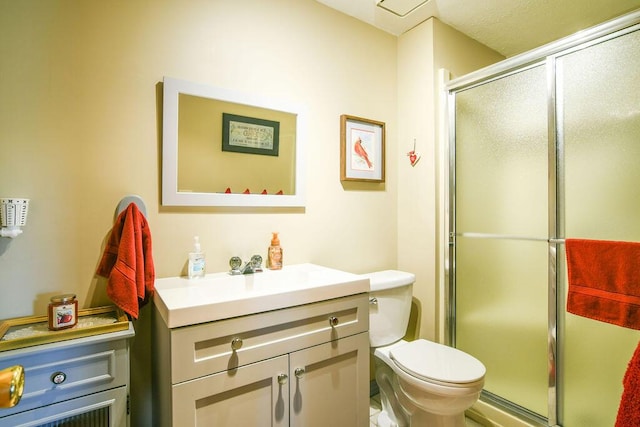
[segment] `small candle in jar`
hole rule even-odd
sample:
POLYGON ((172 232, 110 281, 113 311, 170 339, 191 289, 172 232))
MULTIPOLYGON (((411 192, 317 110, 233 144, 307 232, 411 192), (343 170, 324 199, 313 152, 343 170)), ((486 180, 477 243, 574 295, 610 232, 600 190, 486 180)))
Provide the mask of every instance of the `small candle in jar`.
POLYGON ((54 331, 74 327, 77 323, 78 304, 75 294, 65 294, 52 297, 48 309, 49 329, 54 331))

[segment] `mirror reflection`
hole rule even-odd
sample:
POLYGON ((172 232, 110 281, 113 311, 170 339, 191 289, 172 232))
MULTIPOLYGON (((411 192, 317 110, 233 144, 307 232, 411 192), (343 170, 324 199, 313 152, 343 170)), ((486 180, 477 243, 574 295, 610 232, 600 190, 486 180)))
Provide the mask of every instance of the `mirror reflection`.
POLYGON ((285 194, 290 195, 295 194, 295 152, 296 118, 294 114, 179 93, 178 132, 178 192, 223 193, 228 190, 232 193, 243 193, 248 189, 250 193, 285 194), (276 143, 278 148, 276 155, 272 155, 269 150, 260 148, 259 136, 252 136, 264 130, 272 130, 267 126, 261 126, 252 119, 272 122, 280 126, 277 135, 270 134, 271 147, 276 143), (223 146, 223 115, 233 115, 237 120, 226 120, 232 124, 225 129, 236 142, 235 146, 246 151, 224 151, 223 146))
POLYGON ((180 205, 195 206, 304 206, 302 161, 302 145, 298 138, 302 122, 302 114, 292 107, 221 89, 169 78, 164 78, 163 123, 163 175, 162 204, 172 206, 180 205))

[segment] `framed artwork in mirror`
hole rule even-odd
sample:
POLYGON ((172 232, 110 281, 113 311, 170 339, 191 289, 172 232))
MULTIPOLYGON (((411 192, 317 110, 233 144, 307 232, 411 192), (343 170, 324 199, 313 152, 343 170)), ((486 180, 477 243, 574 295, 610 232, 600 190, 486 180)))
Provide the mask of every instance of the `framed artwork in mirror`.
POLYGON ((340 181, 354 181, 385 182, 385 123, 378 121, 347 115, 341 115, 340 168, 340 181))
POLYGON ((231 114, 227 113, 223 113, 223 119, 222 150, 243 153, 278 156, 279 142, 279 122, 231 114))

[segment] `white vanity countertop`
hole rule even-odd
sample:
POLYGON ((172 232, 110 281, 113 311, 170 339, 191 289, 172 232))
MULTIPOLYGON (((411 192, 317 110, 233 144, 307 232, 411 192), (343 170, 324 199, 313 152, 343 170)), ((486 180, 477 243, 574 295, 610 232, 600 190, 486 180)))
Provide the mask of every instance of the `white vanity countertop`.
POLYGON ((225 272, 209 274, 202 278, 173 277, 156 279, 154 301, 158 311, 169 328, 173 328, 240 316, 300 305, 367 292, 370 288, 369 279, 358 275, 312 264, 284 266, 282 270, 273 271, 266 269, 260 273, 233 276, 225 272))

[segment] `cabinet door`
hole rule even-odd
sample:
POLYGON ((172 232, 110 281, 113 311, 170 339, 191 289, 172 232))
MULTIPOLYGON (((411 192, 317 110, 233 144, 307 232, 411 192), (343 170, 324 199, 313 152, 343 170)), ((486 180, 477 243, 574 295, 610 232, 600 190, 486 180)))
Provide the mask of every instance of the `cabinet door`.
POLYGON ((369 345, 368 332, 355 335, 302 350, 290 354, 291 427, 327 427, 363 427, 369 425, 369 345))
POLYGON ((229 427, 246 426, 259 427, 266 426, 288 426, 289 417, 289 381, 279 384, 278 375, 288 373, 288 357, 284 355, 194 380, 184 382, 173 386, 173 426, 203 426, 229 427))

